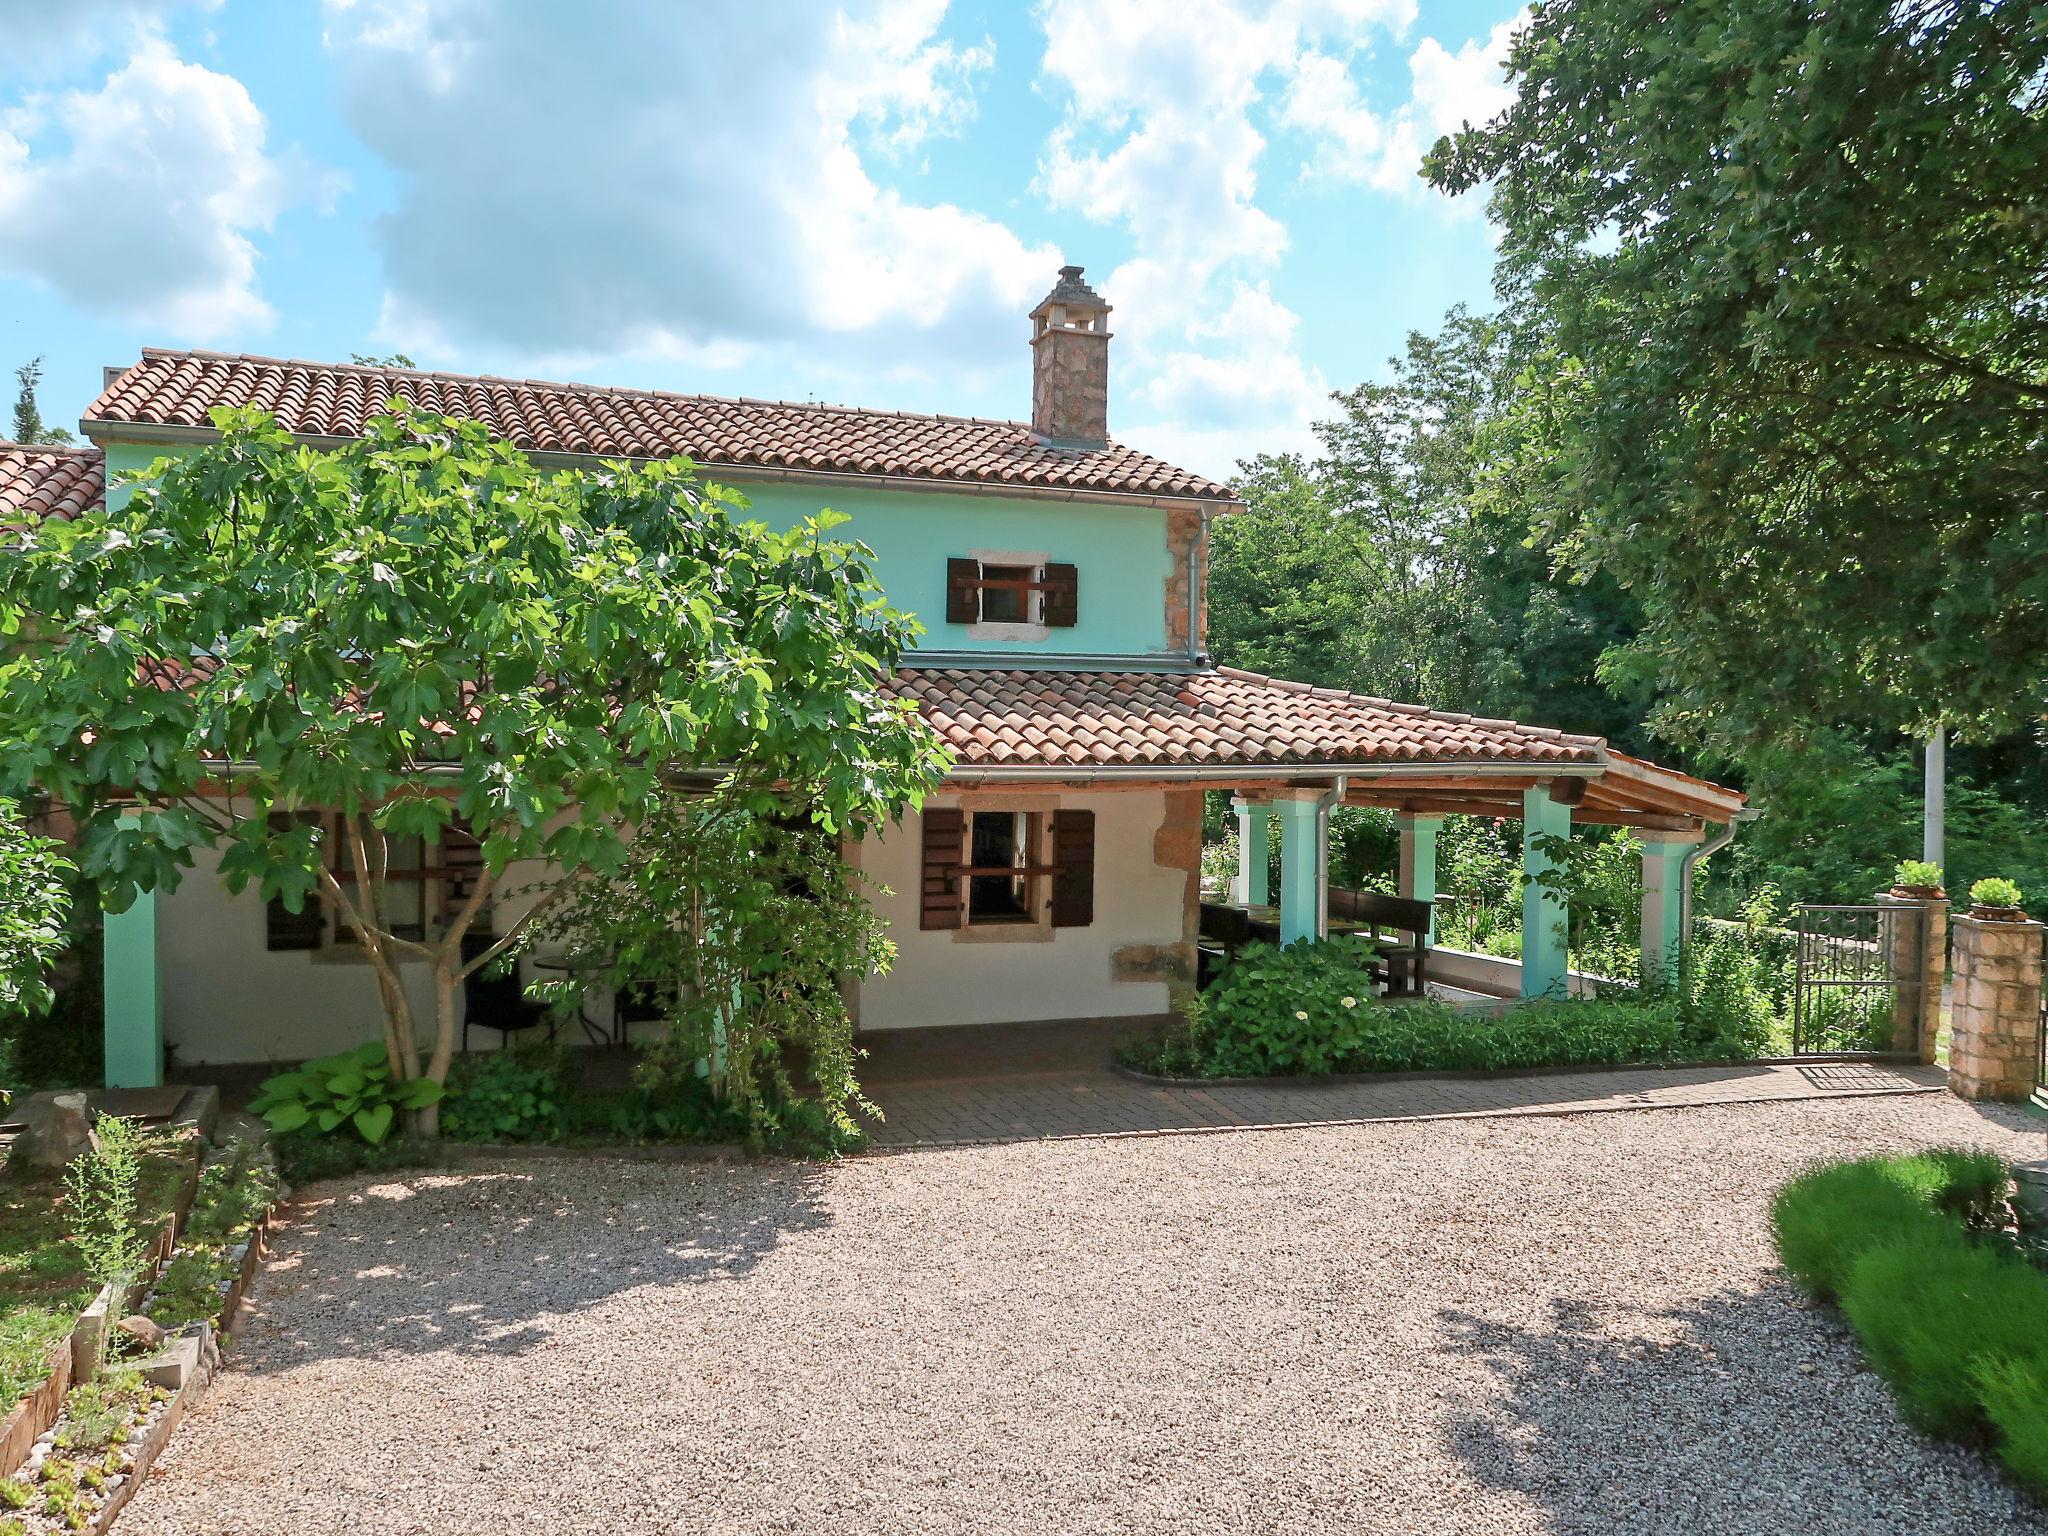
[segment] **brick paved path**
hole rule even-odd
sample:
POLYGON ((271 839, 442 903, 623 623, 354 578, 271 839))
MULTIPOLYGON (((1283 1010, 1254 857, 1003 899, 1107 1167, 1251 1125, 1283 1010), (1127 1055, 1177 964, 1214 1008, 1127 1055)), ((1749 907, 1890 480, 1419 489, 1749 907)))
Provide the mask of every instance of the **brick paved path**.
POLYGON ((886 1119, 872 1127, 876 1146, 894 1148, 1082 1136, 1136 1135, 1450 1117, 1562 1114, 1940 1091, 1946 1079, 1940 1068, 1871 1063, 1819 1063, 1585 1071, 1488 1078, 1439 1078, 1301 1085, 1161 1086, 1122 1076, 1109 1065, 1109 1046, 1133 1025, 1118 1023, 893 1032, 865 1037, 871 1060, 862 1080, 886 1119))

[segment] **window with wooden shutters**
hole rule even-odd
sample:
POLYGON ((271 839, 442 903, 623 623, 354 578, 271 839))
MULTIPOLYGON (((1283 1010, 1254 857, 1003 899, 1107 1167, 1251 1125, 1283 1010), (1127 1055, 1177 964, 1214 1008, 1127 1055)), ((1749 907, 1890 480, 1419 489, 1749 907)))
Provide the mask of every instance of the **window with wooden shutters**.
POLYGON ((965 817, 959 809, 927 806, 922 813, 921 927, 926 930, 959 929, 964 911, 959 875, 964 862, 965 817))
POLYGON ((1051 562, 1038 556, 985 554, 950 558, 947 563, 946 618, 947 624, 1004 626, 1019 629, 1074 627, 1078 622, 1078 568, 1071 563, 1051 562))
MULTIPOLYGON (((322 946, 325 929, 325 907, 317 892, 308 892, 299 912, 291 912, 280 897, 272 897, 266 903, 266 949, 270 951, 298 951, 317 950, 322 946)), ((323 819, 318 812, 273 812, 267 817, 271 832, 285 832, 295 824, 319 826, 323 819)))
MULTIPOLYGON (((484 866, 480 843, 469 832, 453 826, 444 828, 438 842, 430 844, 418 837, 390 838, 383 845, 385 864, 381 885, 387 926, 397 937, 423 943, 444 933, 472 892, 484 866)), ((337 815, 330 833, 329 868, 335 879, 354 896, 357 874, 341 820, 337 815)), ((336 946, 354 946, 360 941, 338 914, 332 931, 336 946)), ((471 933, 488 934, 492 925, 488 905, 473 922, 471 933)), ((377 833, 368 831, 374 848, 377 833)))
POLYGON ((921 927, 927 930, 1076 927, 1093 923, 1094 812, 927 808, 923 818, 921 927))
POLYGON ((1054 928, 1092 925, 1094 905, 1095 819, 1094 811, 1063 809, 1053 813, 1051 835, 1053 863, 1051 907, 1051 921, 1054 928))

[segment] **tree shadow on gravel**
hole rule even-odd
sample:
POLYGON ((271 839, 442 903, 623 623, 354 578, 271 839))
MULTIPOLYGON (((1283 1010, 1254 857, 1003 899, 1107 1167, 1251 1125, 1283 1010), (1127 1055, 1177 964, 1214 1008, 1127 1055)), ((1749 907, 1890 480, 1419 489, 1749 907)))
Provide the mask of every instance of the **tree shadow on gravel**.
POLYGON ((1859 1348, 1840 1320, 1779 1280, 1754 1293, 1726 1292, 1692 1308, 1661 1313, 1554 1298, 1548 1328, 1506 1324, 1457 1310, 1443 1312, 1445 1354, 1484 1362, 1499 1393, 1496 1404, 1449 1417, 1442 1426, 1445 1442, 1481 1482, 1534 1501, 1560 1536, 1629 1531, 1644 1536, 1844 1536, 1877 1531, 1972 1536, 2001 1532, 2048 1532, 2048 1513, 2002 1482, 1993 1466, 1972 1449, 1926 1440, 1901 1424, 1884 1383, 1864 1368, 1859 1348))
POLYGON ((744 1278, 793 1235, 826 1227, 831 1219, 823 1198, 828 1169, 812 1164, 768 1162, 715 1166, 610 1163, 592 1160, 545 1169, 456 1168, 366 1176, 293 1205, 252 1294, 255 1315, 244 1320, 234 1364, 252 1372, 285 1370, 317 1360, 357 1358, 389 1352, 518 1357, 542 1348, 554 1336, 549 1320, 642 1288, 713 1284, 744 1278))

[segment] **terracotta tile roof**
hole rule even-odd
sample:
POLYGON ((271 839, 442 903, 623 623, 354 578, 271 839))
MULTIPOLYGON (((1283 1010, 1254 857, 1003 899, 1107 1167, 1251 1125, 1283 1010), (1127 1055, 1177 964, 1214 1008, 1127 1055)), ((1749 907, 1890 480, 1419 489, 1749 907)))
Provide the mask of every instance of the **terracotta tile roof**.
POLYGON ((105 479, 103 455, 97 448, 26 445, 0 440, 0 532, 34 525, 49 517, 68 519, 104 503, 105 479))
POLYGON ((893 476, 975 485, 1170 498, 1235 499, 1226 487, 1116 443, 1097 451, 1058 450, 1035 441, 1024 423, 867 410, 838 406, 690 395, 146 348, 140 362, 113 381, 84 414, 86 423, 208 428, 208 410, 224 403, 269 409, 289 431, 309 436, 350 437, 389 399, 401 395, 420 408, 473 418, 527 450, 638 458, 689 454, 707 466, 893 476))
POLYGON ((1060 671, 957 668, 904 670, 892 685, 899 695, 913 699, 964 766, 1239 765, 1500 761, 1540 764, 1601 764, 1607 759, 1602 739, 1402 704, 1225 668, 1203 671, 1060 671))

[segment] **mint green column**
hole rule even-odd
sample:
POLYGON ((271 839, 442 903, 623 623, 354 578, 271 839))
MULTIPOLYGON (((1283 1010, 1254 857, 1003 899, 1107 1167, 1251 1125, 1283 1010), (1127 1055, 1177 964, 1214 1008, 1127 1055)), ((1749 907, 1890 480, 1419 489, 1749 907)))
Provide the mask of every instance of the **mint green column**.
POLYGON ((1543 877, 1561 871, 1561 859, 1539 846, 1544 839, 1570 837, 1570 809, 1552 800, 1542 785, 1524 790, 1524 876, 1522 939, 1522 995, 1526 998, 1549 996, 1563 998, 1567 993, 1567 908, 1562 888, 1544 881, 1543 877))
POLYGON ((1279 905, 1280 943, 1287 945, 1303 939, 1314 940, 1320 933, 1319 897, 1321 889, 1318 866, 1320 850, 1317 798, 1282 798, 1274 804, 1281 820, 1281 859, 1279 905))
POLYGON ((1269 825, 1271 807, 1263 803, 1240 800, 1233 801, 1238 823, 1239 847, 1238 867, 1233 886, 1233 900, 1240 905, 1266 905, 1269 901, 1269 825))
MULTIPOLYGON (((1395 818, 1399 849, 1398 874, 1398 894, 1408 899, 1433 902, 1436 895, 1436 871, 1437 841, 1443 817, 1399 812, 1395 818)), ((1426 941, 1433 946, 1437 938, 1433 908, 1426 941)))
POLYGON ((1650 830, 1642 833, 1643 859, 1641 926, 1641 979, 1646 986, 1677 976, 1683 949, 1683 863, 1687 852, 1701 841, 1700 834, 1662 834, 1650 830))
POLYGON ((156 892, 141 892, 124 912, 105 914, 103 928, 103 976, 104 1080, 107 1087, 154 1087, 162 1084, 163 1051, 156 892))

